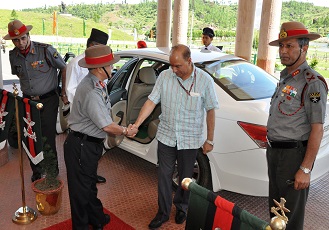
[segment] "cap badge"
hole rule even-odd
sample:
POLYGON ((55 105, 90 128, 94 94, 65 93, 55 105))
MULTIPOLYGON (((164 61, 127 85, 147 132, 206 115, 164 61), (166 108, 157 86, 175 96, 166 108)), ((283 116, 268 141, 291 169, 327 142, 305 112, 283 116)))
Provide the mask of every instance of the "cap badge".
POLYGON ((280 33, 279 37, 281 38, 285 38, 289 35, 287 33, 283 28, 280 32, 280 33))
POLYGON ((17 29, 15 29, 14 32, 15 35, 19 35, 20 33, 21 32, 17 29))

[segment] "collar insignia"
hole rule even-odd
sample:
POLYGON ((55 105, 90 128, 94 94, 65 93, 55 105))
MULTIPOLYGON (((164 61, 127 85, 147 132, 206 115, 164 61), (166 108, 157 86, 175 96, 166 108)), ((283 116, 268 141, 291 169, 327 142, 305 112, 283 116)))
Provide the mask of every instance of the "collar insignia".
POLYGON ((310 98, 311 102, 316 103, 320 101, 320 92, 316 92, 314 93, 310 93, 310 98))
POLYGON ((292 73, 292 77, 293 77, 300 73, 300 69, 298 69, 292 73))

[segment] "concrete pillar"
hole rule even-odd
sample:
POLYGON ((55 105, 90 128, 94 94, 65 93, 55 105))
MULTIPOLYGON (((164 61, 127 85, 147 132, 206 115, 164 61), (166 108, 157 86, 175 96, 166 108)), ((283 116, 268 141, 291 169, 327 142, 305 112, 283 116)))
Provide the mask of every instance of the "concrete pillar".
POLYGON ((276 47, 270 46, 269 47, 268 43, 279 38, 278 37, 280 27, 280 23, 282 4, 282 0, 263 0, 262 12, 261 16, 259 44, 258 50, 257 61, 257 65, 261 68, 273 75, 274 73, 277 49, 276 47))
POLYGON ((169 47, 170 45, 171 17, 172 1, 170 0, 160 0, 162 1, 158 1, 157 18, 156 35, 156 47, 169 47))
POLYGON ((235 46, 235 55, 250 61, 252 48, 253 36, 254 23, 255 15, 256 4, 256 0, 239 0, 238 7, 238 13, 237 28, 235 46))
POLYGON ((173 35, 175 35, 176 36, 172 36, 172 45, 183 44, 187 45, 187 44, 188 21, 189 1, 185 0, 175 0, 174 3, 174 7, 173 28, 173 35))

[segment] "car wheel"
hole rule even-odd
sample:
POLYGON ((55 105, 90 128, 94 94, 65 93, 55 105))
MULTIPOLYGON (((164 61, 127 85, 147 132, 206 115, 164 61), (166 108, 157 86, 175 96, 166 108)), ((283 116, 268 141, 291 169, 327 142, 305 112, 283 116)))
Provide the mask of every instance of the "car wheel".
MULTIPOLYGON (((202 153, 202 149, 201 148, 198 152, 196 161, 194 166, 194 170, 192 180, 201 186, 206 188, 210 190, 212 190, 212 186, 211 173, 209 161, 208 157, 202 153)), ((173 190, 176 191, 178 186, 178 179, 179 181, 178 175, 177 166, 176 164, 173 176, 172 181, 173 190)))

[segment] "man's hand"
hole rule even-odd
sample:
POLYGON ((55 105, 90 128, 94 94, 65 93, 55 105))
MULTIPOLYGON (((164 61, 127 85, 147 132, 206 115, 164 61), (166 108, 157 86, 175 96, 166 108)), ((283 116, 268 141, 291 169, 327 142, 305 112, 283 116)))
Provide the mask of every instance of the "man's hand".
POLYGON ((136 136, 136 135, 138 131, 138 130, 137 126, 130 124, 129 124, 127 128, 127 137, 132 137, 136 136))
POLYGON ((205 155, 209 152, 213 150, 213 145, 210 144, 206 142, 205 141, 202 147, 203 151, 203 155, 204 153, 205 155))
POLYGON ((306 188, 309 187, 310 183, 310 173, 308 174, 304 173, 302 170, 298 170, 296 174, 295 175, 295 179, 294 188, 297 190, 301 190, 306 188))
POLYGON ((68 101, 67 95, 66 94, 62 94, 61 97, 63 104, 67 105, 67 104, 71 103, 68 101))

